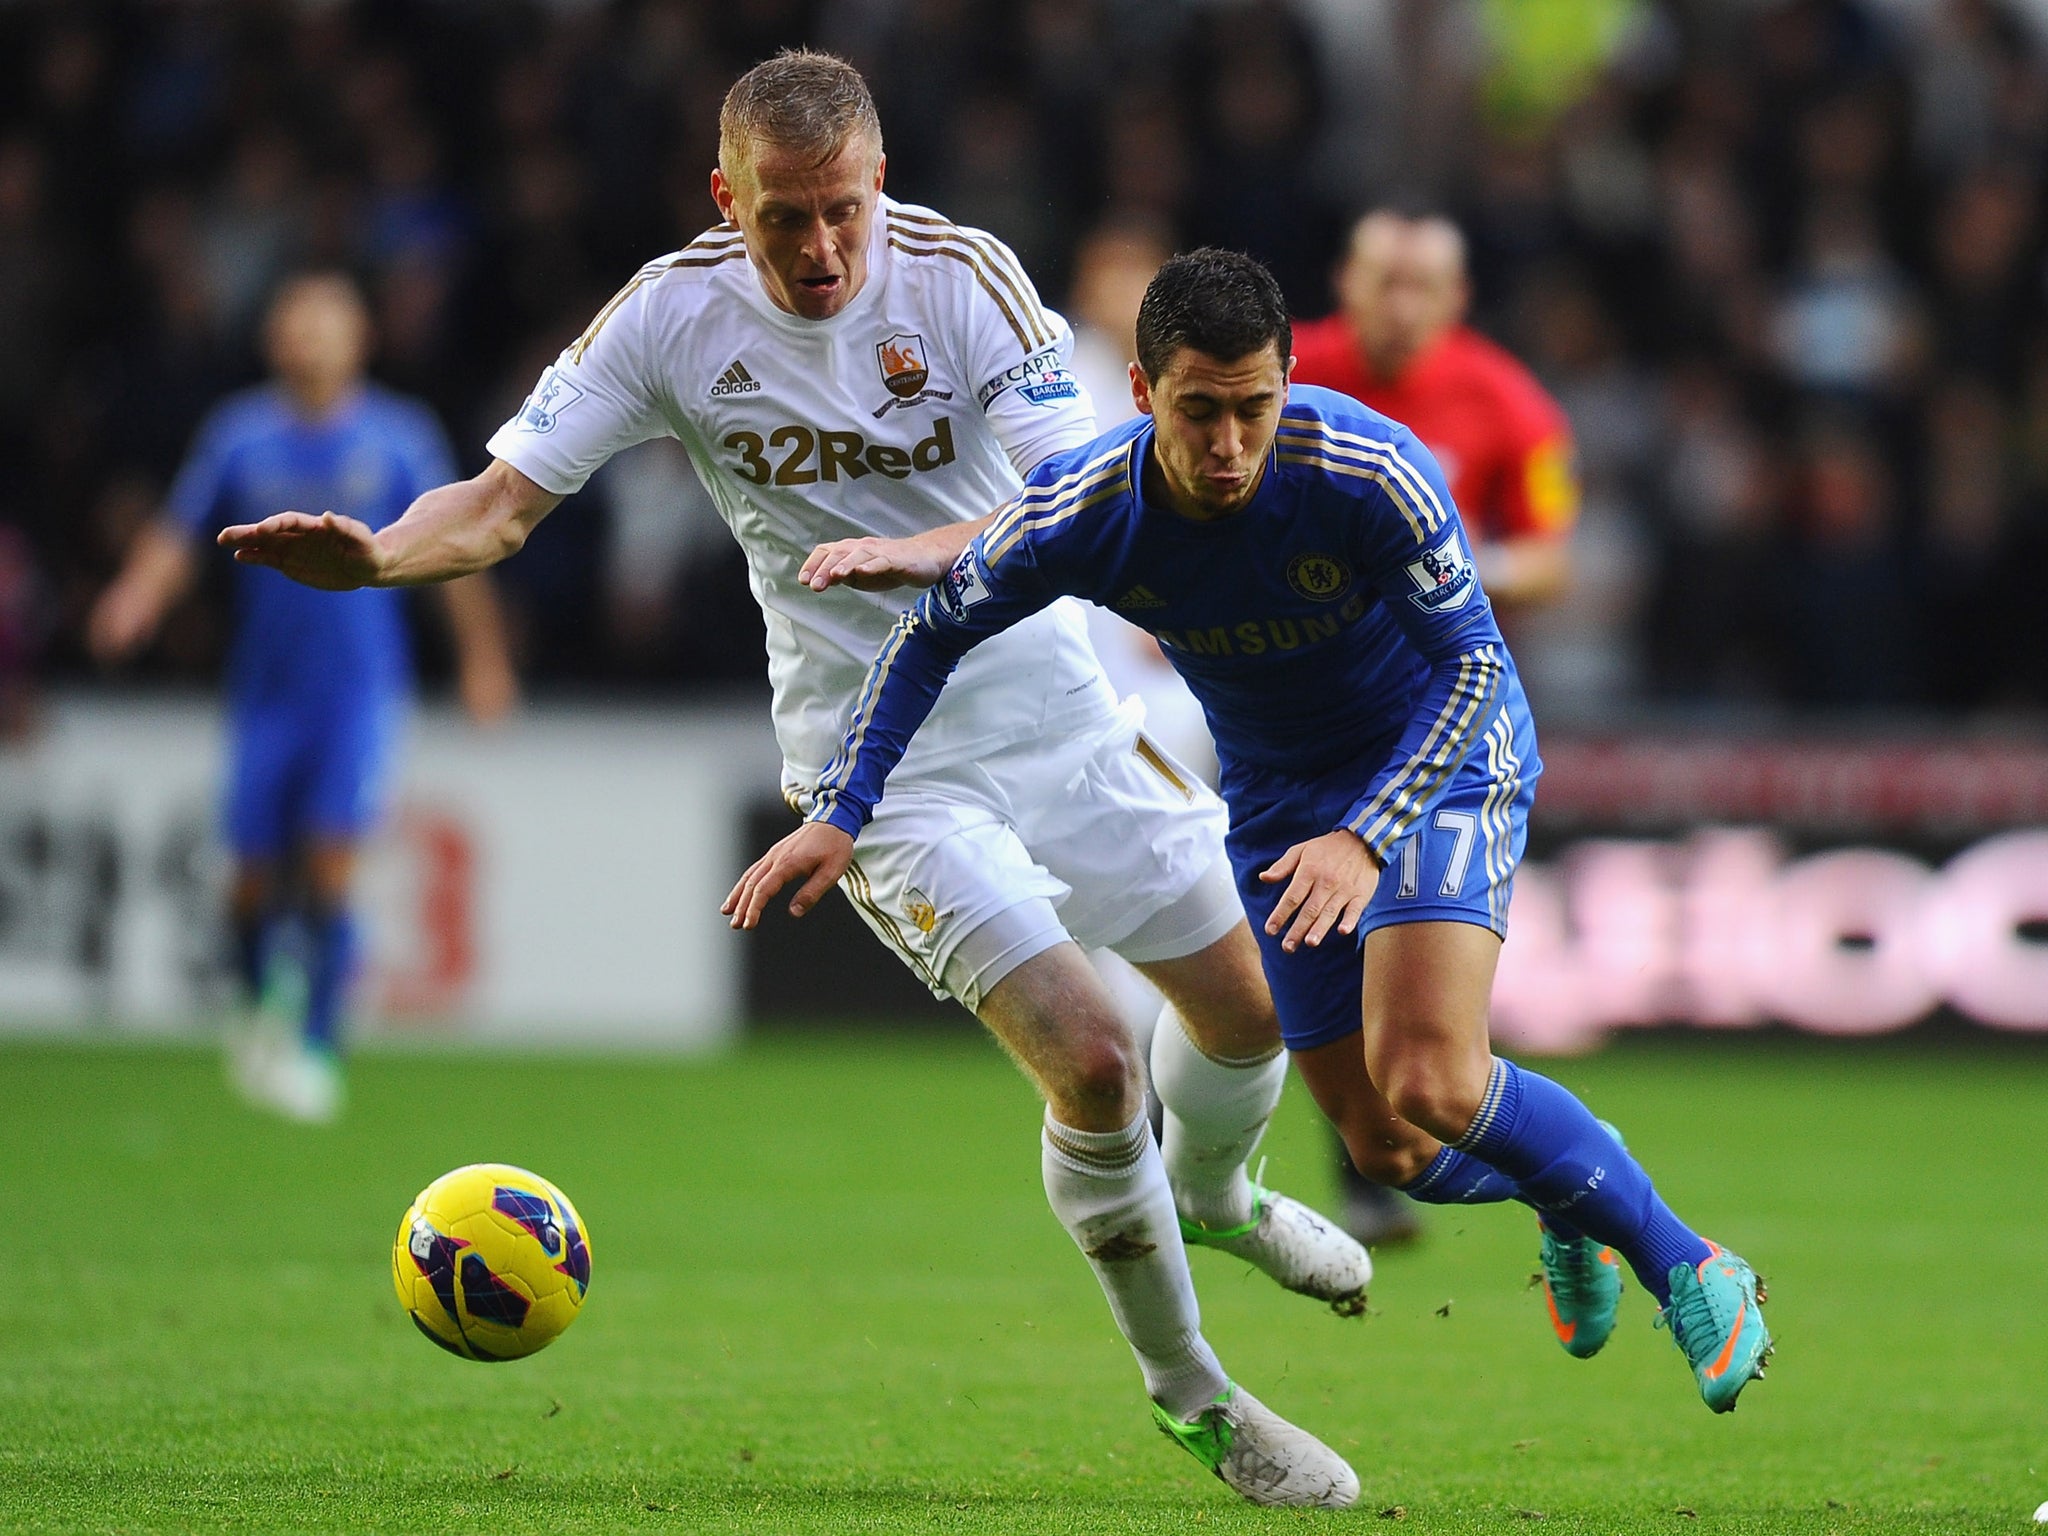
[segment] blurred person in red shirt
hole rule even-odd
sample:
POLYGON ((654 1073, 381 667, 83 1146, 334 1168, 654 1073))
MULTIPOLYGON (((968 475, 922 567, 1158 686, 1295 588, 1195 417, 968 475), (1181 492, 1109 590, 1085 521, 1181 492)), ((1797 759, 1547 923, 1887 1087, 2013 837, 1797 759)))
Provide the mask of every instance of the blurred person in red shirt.
MULTIPOLYGON (((1293 381, 1336 389, 1411 428, 1439 460, 1462 518, 1483 584, 1511 641, 1516 614, 1561 598, 1571 582, 1569 535, 1580 505, 1570 428, 1562 409, 1520 362, 1464 322, 1471 298, 1464 237, 1449 218, 1381 209, 1358 220, 1336 279, 1339 310, 1325 319, 1295 325, 1293 381)), ((1346 1229, 1366 1245, 1411 1241, 1421 1233, 1414 1202, 1359 1175, 1339 1145, 1346 1229)))
POLYGON ((1339 312, 1295 327, 1295 381, 1337 389, 1411 428, 1438 457, 1468 531, 1483 584, 1503 616, 1561 597, 1570 579, 1568 538, 1579 503, 1570 429, 1563 411, 1521 363, 1464 322, 1470 299, 1463 236, 1449 219, 1378 210, 1358 221, 1337 280, 1339 312))

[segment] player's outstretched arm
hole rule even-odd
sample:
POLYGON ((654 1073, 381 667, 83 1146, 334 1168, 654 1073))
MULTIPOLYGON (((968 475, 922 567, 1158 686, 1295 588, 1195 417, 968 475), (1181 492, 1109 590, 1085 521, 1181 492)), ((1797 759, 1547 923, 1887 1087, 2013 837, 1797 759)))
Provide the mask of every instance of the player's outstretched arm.
POLYGON ((1567 595, 1573 576, 1570 550, 1565 538, 1547 534, 1513 536, 1499 540, 1474 544, 1472 554, 1483 585, 1496 610, 1514 612, 1548 605, 1567 595))
POLYGON ((217 538, 240 562, 269 566, 304 584, 327 590, 349 590, 366 586, 404 586, 437 583, 481 571, 519 550, 534 527, 563 500, 500 459, 477 476, 432 490, 417 498, 398 521, 375 533, 360 521, 327 512, 317 515, 288 510, 254 524, 228 526, 217 538))
POLYGON ((855 839, 833 824, 811 821, 778 842, 745 872, 721 906, 733 929, 748 930, 755 928, 768 903, 793 879, 803 882, 789 905, 792 916, 802 917, 845 872, 852 859, 855 839))
POLYGON ((800 580, 819 593, 841 583, 863 590, 882 590, 903 586, 930 587, 945 575, 976 536, 992 521, 992 515, 968 522, 947 524, 904 539, 869 537, 835 541, 816 546, 798 575, 800 580))
POLYGON ((459 695, 471 720, 480 725, 492 725, 511 711, 519 701, 519 685, 501 605, 489 574, 481 572, 449 581, 438 588, 455 646, 459 695))
POLYGON ((129 550, 121 572, 94 604, 87 623, 87 642, 92 655, 101 665, 114 665, 131 657, 152 638, 167 611, 189 587, 195 573, 189 536, 166 518, 142 526, 129 550))

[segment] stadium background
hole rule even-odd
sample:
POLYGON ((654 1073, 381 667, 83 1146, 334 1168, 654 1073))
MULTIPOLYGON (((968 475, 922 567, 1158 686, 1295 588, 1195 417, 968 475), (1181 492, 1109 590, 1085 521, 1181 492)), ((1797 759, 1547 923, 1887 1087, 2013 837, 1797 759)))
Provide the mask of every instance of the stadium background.
MULTIPOLYGON (((1574 598, 1517 633, 1550 759, 1498 1000, 1503 1033, 1621 1123, 1676 1202, 1767 1270, 1781 1359, 1735 1420, 1707 1420, 1633 1292, 1614 1344, 1590 1367, 1563 1359, 1524 1284, 1531 1238, 1521 1220, 1446 1217, 1418 1251, 1381 1255, 1373 1318, 1355 1334, 1200 1260, 1206 1323, 1233 1364, 1359 1464, 1373 1509, 1432 1531, 2018 1531, 2043 1497, 2042 1131, 2048 1080, 2048 6, 2019 0, 369 0, 0 0, 0 1181, 18 1218, 0 1326, 0 1524, 12 1529, 1031 1530, 1271 1529, 1154 1445, 1094 1292, 1037 1191, 1030 1094, 959 1013, 924 998, 837 905, 738 941, 715 901, 779 820, 758 621, 737 555, 680 460, 654 445, 616 462, 501 570, 530 696, 513 722, 481 734, 438 703, 414 733, 401 809, 368 875, 376 958, 347 1118, 328 1131, 269 1123, 233 1104, 207 1042, 225 987, 214 826, 225 583, 217 570, 138 667, 103 676, 84 658, 83 619, 213 399, 256 376, 252 329, 270 280, 303 259, 342 260, 364 276, 383 332, 377 374, 434 402, 466 461, 626 273, 706 226, 716 107, 734 73, 782 43, 814 42, 855 58, 881 98, 893 191, 999 233, 1064 308, 1088 233, 1106 222, 1251 249, 1272 262, 1302 316, 1321 315, 1348 216, 1381 196, 1432 201, 1469 232, 1480 325, 1528 360, 1571 413, 1587 489, 1574 598), (421 1346, 390 1302, 384 1245, 407 1198, 443 1168, 485 1158, 532 1164, 572 1191, 594 1232, 596 1300, 569 1339, 524 1367, 470 1368, 421 1346)), ((1315 1197, 1329 1169, 1313 1111, 1295 1091, 1267 1141, 1277 1180, 1315 1197)), ((420 626, 431 695, 448 690, 438 631, 420 626)))
MULTIPOLYGON (((378 375, 436 405, 470 467, 540 368, 639 263, 705 227, 718 100, 746 62, 794 41, 840 48, 868 71, 885 117, 892 191, 1001 234, 1075 321, 1076 253, 1103 227, 1247 247, 1273 264, 1301 316, 1324 314, 1348 218, 1389 196, 1448 209, 1470 235, 1478 324, 1527 359, 1571 414, 1585 487, 1572 597, 1513 629, 1551 760, 1502 996, 1505 1032, 1524 1045, 1579 1046, 1613 1023, 1758 1023, 1889 1030, 1941 1009, 2007 1027, 2047 1025, 2048 798, 2048 282, 2040 203, 2048 160, 2048 7, 1992 3, 1285 0, 746 0, 732 4, 247 4, 5 4, 0 10, 0 758, 0 1014, 39 1022, 189 1023, 216 998, 211 689, 227 628, 221 561, 141 664, 109 679, 84 658, 83 619, 213 399, 256 376, 254 329, 269 286, 294 263, 336 260, 363 274, 382 329, 378 375), (157 751, 156 773, 129 772, 122 731, 157 751)), ((672 444, 623 455, 500 571, 533 704, 495 739, 430 721, 378 869, 376 1017, 400 1026, 710 1040, 741 1016, 805 1015, 803 952, 821 943, 852 972, 832 1011, 941 1018, 851 931, 726 940, 704 898, 775 822, 759 622, 738 555, 672 444)), ((437 628, 420 626, 431 682, 446 671, 437 628)))

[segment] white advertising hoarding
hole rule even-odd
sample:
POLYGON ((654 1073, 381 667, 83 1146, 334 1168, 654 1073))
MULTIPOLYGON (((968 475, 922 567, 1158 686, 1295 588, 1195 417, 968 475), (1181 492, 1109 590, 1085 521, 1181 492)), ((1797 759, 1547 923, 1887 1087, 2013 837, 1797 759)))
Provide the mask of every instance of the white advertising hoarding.
MULTIPOLYGON (((1941 1010, 1998 1029, 2048 1032, 2048 747, 1965 743, 1583 740, 1547 741, 1536 853, 1520 871, 1495 993, 1495 1028, 1510 1049, 1583 1050, 1614 1030, 1676 1022, 1723 1029, 1779 1022, 1830 1034, 1884 1034, 1941 1010)), ((818 928, 734 936, 716 907, 764 833, 748 816, 777 806, 778 759, 763 706, 700 710, 550 706, 483 732, 444 712, 421 717, 407 746, 395 814, 370 851, 361 894, 371 942, 357 1029, 366 1038, 700 1049, 726 1039, 760 1003, 761 974, 805 974, 800 1016, 895 1017, 880 981, 896 962, 864 936, 838 962, 816 963, 818 928)), ((31 746, 0 751, 0 1031, 184 1031, 216 1017, 226 996, 221 918, 226 866, 214 835, 222 743, 219 715, 205 703, 60 698, 31 746)))
MULTIPOLYGON (((406 746, 395 814, 371 847, 361 890, 369 940, 360 1029, 372 1035, 569 1044, 710 1046, 729 1035, 741 1014, 741 955, 716 906, 749 853, 739 845, 745 810, 775 792, 778 760, 764 710, 652 711, 534 707, 507 725, 483 732, 443 712, 419 717, 406 746)), ((209 1018, 220 1004, 220 902, 226 865, 214 837, 223 745, 219 713, 202 703, 58 699, 33 742, 0 755, 0 1029, 179 1030, 209 1018)))

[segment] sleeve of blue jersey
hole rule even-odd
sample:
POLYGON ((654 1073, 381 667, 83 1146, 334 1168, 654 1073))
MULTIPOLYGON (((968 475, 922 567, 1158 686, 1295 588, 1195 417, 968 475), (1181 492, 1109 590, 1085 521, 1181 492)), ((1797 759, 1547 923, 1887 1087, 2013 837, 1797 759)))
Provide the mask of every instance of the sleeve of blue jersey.
POLYGON ((967 650, 1047 606, 1060 594, 1046 585, 1026 535, 1002 558, 991 553, 991 537, 1005 530, 1007 509, 961 554, 944 578, 901 615, 870 668, 843 742, 823 775, 809 820, 829 822, 856 837, 871 817, 889 775, 936 704, 945 683, 967 650))
POLYGON ((408 502, 428 491, 451 483, 459 477, 455 456, 446 433, 436 413, 422 401, 406 400, 400 407, 401 445, 408 481, 408 502))
MULTIPOLYGON (((1434 662, 1500 641, 1500 630, 1472 555, 1472 543, 1436 458, 1403 426, 1400 434, 1409 440, 1401 458, 1420 474, 1444 510, 1444 521, 1418 540, 1406 521, 1383 515, 1375 521, 1381 537, 1375 560, 1367 566, 1373 584, 1411 645, 1434 662), (1422 582, 1433 559, 1440 569, 1462 571, 1454 580, 1469 580, 1472 596, 1464 602, 1432 609, 1425 604, 1422 582)), ((1392 492, 1382 492, 1382 501, 1392 502, 1392 492)))
POLYGON ((1450 778, 1481 739, 1512 666, 1476 571, 1455 504, 1436 458, 1407 428, 1329 391, 1315 390, 1293 400, 1279 440, 1281 453, 1322 473, 1333 491, 1357 497, 1350 555, 1370 577, 1389 615, 1430 667, 1386 762, 1371 776, 1340 825, 1360 836, 1384 863, 1402 837, 1441 795, 1450 778))
POLYGON ((163 510, 170 521, 194 537, 214 532, 226 522, 229 486, 235 449, 250 404, 245 400, 230 400, 215 408, 202 423, 166 495, 163 510))

